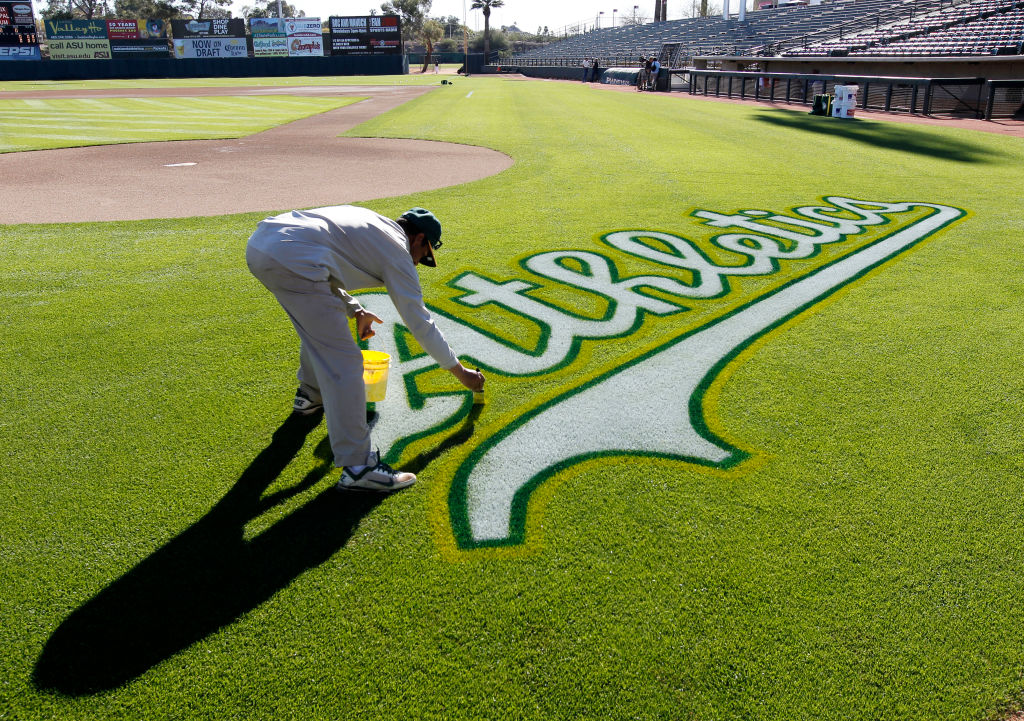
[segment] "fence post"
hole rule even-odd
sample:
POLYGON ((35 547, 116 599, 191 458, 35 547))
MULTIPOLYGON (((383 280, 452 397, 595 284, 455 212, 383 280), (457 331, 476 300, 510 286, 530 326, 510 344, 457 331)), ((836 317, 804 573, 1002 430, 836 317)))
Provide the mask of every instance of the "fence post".
POLYGON ((887 87, 884 111, 889 112, 891 108, 891 103, 893 91, 893 85, 891 81, 887 87))
POLYGON ((984 118, 987 121, 991 121, 994 107, 995 93, 996 87, 989 81, 988 83, 989 89, 984 118))
POLYGON ((916 114, 916 109, 919 87, 915 82, 912 87, 910 110, 911 114, 916 114))
POLYGON ((923 115, 929 115, 930 111, 932 92, 932 84, 930 81, 926 84, 925 91, 925 95, 923 103, 923 115))

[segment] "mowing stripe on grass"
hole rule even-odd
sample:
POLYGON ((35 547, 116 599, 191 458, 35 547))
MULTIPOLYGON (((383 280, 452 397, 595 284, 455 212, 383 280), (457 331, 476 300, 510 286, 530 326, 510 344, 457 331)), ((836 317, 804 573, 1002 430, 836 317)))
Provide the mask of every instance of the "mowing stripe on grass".
POLYGON ((7 152, 86 145, 171 140, 237 138, 288 122, 357 102, 359 98, 315 98, 285 96, 281 97, 112 98, 0 100, 0 152, 7 152))

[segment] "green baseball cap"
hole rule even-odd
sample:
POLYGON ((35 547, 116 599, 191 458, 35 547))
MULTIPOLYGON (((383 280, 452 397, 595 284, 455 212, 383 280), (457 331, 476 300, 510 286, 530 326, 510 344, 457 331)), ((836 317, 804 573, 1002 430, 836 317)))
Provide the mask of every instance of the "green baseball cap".
POLYGON ((436 267, 436 262, 433 251, 441 247, 441 224, 433 213, 421 207, 415 207, 402 214, 401 218, 406 220, 419 232, 423 233, 429 244, 428 255, 421 260, 421 264, 431 267, 436 267))

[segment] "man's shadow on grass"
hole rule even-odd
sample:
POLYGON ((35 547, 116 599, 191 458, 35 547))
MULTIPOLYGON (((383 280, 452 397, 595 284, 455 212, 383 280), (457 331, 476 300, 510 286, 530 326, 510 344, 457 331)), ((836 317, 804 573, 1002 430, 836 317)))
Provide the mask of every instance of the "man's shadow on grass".
MULTIPOLYGON (((314 451, 320 463, 294 486, 262 498, 263 494, 302 448, 309 433, 319 424, 323 414, 308 416, 291 415, 273 435, 272 441, 252 462, 227 494, 201 519, 70 614, 49 638, 36 664, 32 677, 38 688, 68 695, 84 695, 118 687, 259 606, 305 571, 323 563, 347 543, 358 523, 387 497, 376 493, 340 492, 330 487, 253 539, 244 539, 245 524, 278 504, 318 483, 333 468, 327 437, 314 451)), ((472 416, 447 444, 462 442, 472 433, 472 416)), ((426 459, 418 458, 415 463, 420 470, 426 459)))

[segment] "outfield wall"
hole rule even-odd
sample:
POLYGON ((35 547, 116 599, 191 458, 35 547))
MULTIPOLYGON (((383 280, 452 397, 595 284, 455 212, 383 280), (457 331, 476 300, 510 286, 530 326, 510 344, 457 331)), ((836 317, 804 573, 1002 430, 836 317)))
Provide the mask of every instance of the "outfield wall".
MULTIPOLYGON (((506 65, 489 65, 484 68, 484 72, 498 73, 503 72, 517 72, 527 77, 549 79, 573 80, 582 81, 583 68, 579 66, 517 66, 513 61, 506 65)), ((604 69, 599 69, 599 75, 603 76, 604 69)))
POLYGON ((408 64, 405 55, 301 57, 268 57, 211 59, 139 58, 116 58, 102 61, 56 60, 0 63, 0 80, 48 80, 213 77, 250 77, 360 75, 391 75, 408 73, 408 64))

